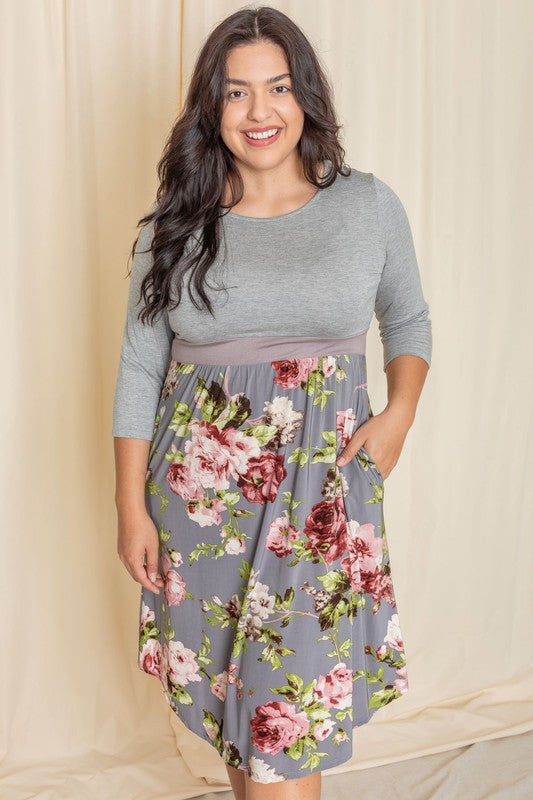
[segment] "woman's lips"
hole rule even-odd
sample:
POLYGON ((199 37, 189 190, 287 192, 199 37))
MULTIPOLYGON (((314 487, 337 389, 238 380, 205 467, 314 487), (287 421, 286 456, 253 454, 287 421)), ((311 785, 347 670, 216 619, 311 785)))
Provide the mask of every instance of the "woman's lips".
POLYGON ((283 129, 279 128, 277 133, 272 136, 267 138, 253 139, 249 137, 243 132, 243 136, 247 143, 253 147, 264 147, 272 144, 277 141, 283 129))

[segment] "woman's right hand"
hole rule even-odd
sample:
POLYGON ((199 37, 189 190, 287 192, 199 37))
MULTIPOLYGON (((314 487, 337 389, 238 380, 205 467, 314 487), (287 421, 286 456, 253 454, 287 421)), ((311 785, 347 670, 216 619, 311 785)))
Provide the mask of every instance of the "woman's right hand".
POLYGON ((133 513, 118 513, 118 527, 117 550, 120 559, 132 577, 148 590, 159 594, 159 587, 164 586, 164 580, 158 572, 159 540, 157 528, 147 511, 138 511, 133 513))

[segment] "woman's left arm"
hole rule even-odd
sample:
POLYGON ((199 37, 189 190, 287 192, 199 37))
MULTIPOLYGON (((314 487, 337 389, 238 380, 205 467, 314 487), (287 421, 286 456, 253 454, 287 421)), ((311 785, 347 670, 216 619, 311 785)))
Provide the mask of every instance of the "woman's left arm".
POLYGON ((383 348, 384 369, 387 378, 388 400, 383 411, 368 418, 355 432, 336 460, 339 465, 348 462, 363 445, 385 479, 398 461, 408 431, 414 421, 418 401, 431 363, 432 347, 432 325, 429 316, 429 308, 423 293, 412 233, 405 209, 398 196, 387 184, 373 176, 376 193, 376 217, 379 223, 379 235, 384 256, 384 265, 375 300, 375 307, 383 348))

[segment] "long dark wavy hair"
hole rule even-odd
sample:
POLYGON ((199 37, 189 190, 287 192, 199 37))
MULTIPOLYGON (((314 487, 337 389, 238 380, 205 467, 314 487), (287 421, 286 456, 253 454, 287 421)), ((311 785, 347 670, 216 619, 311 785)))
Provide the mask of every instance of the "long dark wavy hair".
MULTIPOLYGON (((153 222, 153 235, 151 240, 152 266, 142 280, 138 302, 144 301, 138 318, 143 322, 152 322, 164 308, 175 308, 179 305, 186 276, 189 295, 197 309, 207 308, 214 317, 212 306, 206 291, 208 270, 216 258, 220 245, 220 218, 243 198, 244 185, 232 153, 220 137, 220 119, 225 97, 226 60, 230 51, 239 45, 268 41, 278 45, 284 50, 293 80, 293 89, 297 101, 305 113, 303 131, 297 147, 306 179, 320 190, 332 184, 338 174, 347 175, 351 171, 344 163, 345 152, 338 140, 339 131, 329 82, 312 46, 300 28, 283 12, 268 6, 241 9, 227 17, 213 29, 198 54, 184 105, 169 135, 157 168, 159 183, 155 202, 149 213, 139 220, 137 227, 153 222), (331 161, 328 174, 322 177, 318 172, 321 160, 331 161), (221 205, 228 181, 232 194, 230 206, 221 205), (193 295, 193 286, 202 303, 193 295), (170 299, 175 290, 175 300, 170 299)), ((140 233, 132 246, 130 257, 134 257, 140 233)))

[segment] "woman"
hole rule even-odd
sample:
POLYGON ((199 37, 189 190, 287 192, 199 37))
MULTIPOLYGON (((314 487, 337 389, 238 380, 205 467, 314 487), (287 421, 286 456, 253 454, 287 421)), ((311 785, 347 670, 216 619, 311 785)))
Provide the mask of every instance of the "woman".
POLYGON ((432 337, 409 225, 402 204, 391 188, 372 174, 345 167, 327 80, 308 39, 286 15, 270 7, 238 10, 215 28, 199 53, 184 110, 174 126, 159 165, 160 187, 135 243, 127 313, 114 404, 119 556, 133 578, 141 584, 139 668, 161 680, 166 700, 188 728, 211 743, 223 758, 236 798, 319 798, 321 770, 346 762, 352 755, 353 729, 408 690, 405 654, 394 595, 383 515, 384 482, 399 458, 430 364, 432 337), (365 338, 374 310, 379 320, 388 390, 387 407, 373 416, 367 392, 365 338))

